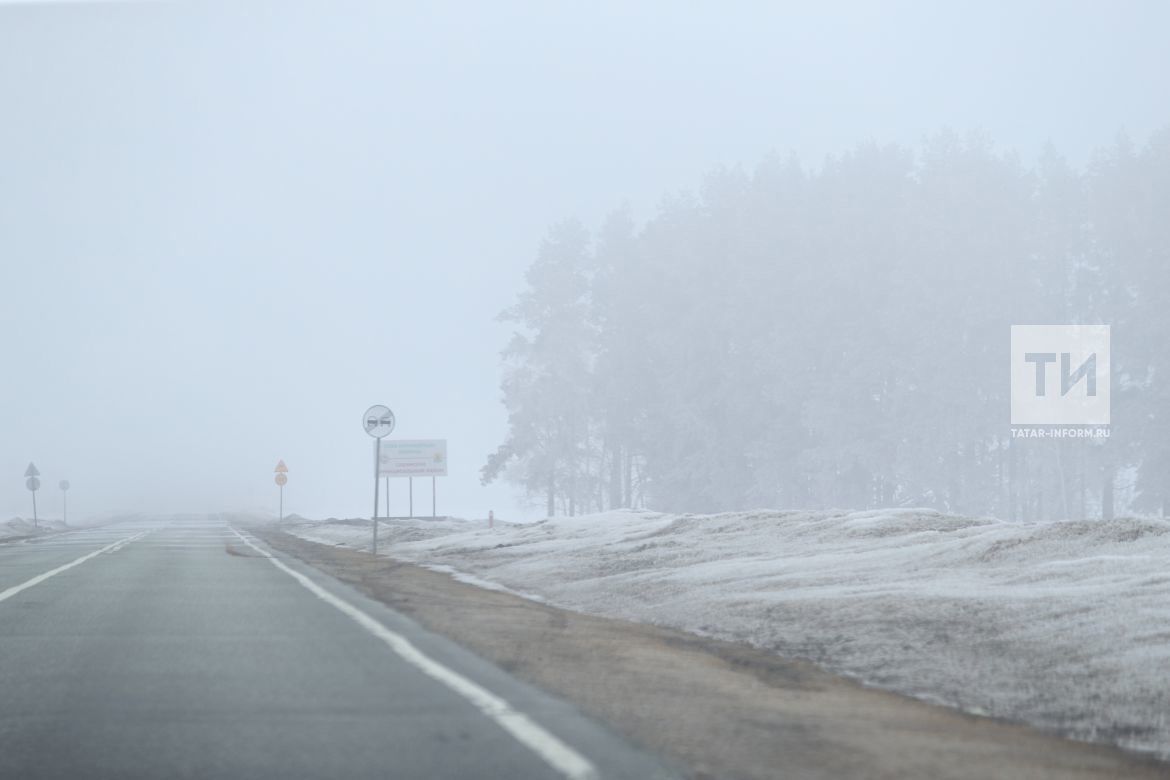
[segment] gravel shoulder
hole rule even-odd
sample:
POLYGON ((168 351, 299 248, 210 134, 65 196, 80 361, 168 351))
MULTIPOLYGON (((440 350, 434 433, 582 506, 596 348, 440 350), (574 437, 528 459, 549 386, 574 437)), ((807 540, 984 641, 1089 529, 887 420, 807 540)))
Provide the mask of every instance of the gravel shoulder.
POLYGON ((1069 741, 1026 726, 970 715, 867 687, 833 675, 808 662, 790 660, 756 648, 648 625, 582 614, 458 581, 446 574, 364 552, 307 541, 262 525, 249 529, 275 549, 295 557, 347 583, 473 651, 516 676, 567 699, 637 745, 664 756, 697 778, 965 778, 1170 778, 1169 764, 1106 746, 1069 741))

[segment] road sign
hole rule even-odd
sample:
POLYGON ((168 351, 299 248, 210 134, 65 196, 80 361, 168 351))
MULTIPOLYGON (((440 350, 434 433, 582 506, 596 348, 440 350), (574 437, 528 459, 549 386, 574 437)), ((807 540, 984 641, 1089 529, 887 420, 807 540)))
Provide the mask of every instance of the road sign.
POLYGON ((382 439, 394 430, 396 420, 392 411, 384 405, 374 405, 367 410, 363 417, 363 427, 368 434, 376 439, 375 447, 374 492, 373 533, 372 549, 373 555, 377 554, 379 488, 379 465, 382 439))
POLYGON ((63 522, 67 525, 67 492, 70 486, 69 480, 61 480, 59 483, 59 487, 62 492, 63 507, 63 522))
POLYGON ((25 469, 25 485, 28 490, 33 493, 33 527, 36 528, 36 491, 41 489, 41 482, 39 478, 41 473, 33 462, 29 460, 27 469, 25 469))
POLYGON ((376 405, 369 408, 363 416, 363 427, 368 434, 376 439, 380 439, 390 434, 394 429, 396 420, 394 414, 388 407, 381 405, 376 405))
POLYGON ((379 455, 379 473, 384 476, 404 477, 447 476, 447 440, 384 440, 379 455))
POLYGON ((288 473, 289 469, 282 459, 278 461, 275 470, 275 476, 274 478, 275 484, 279 486, 280 490, 279 507, 278 522, 283 522, 283 488, 288 482, 288 473))

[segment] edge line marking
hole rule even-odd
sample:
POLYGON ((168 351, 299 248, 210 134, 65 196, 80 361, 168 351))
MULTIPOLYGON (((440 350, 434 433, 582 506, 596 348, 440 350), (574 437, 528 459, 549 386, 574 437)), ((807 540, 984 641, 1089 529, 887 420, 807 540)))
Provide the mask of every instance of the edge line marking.
POLYGON ((391 648, 400 658, 461 696, 560 773, 571 780, 595 780, 599 774, 589 761, 526 715, 513 708, 508 702, 469 679, 425 655, 403 636, 391 630, 363 611, 329 592, 309 578, 289 567, 275 557, 267 553, 233 527, 228 526, 242 541, 319 598, 344 613, 391 648))

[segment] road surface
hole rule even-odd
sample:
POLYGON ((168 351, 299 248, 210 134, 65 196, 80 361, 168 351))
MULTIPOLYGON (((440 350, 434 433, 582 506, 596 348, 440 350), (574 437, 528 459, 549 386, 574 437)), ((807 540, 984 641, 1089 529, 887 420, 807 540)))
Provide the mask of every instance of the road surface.
POLYGON ((195 517, 123 523, 0 546, 0 777, 43 778, 415 778, 648 778, 673 776, 659 761, 635 749, 565 703, 539 691, 341 583, 278 554, 225 520, 195 517))

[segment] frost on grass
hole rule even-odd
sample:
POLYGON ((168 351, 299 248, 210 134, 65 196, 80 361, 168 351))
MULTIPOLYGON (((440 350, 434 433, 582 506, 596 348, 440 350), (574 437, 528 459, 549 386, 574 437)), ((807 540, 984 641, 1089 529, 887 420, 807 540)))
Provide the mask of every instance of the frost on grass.
MULTIPOLYGON (((577 610, 665 625, 710 636, 746 642, 786 655, 806 658, 870 684, 979 713, 1024 721, 1077 738, 1109 742, 1170 757, 1170 523, 1158 520, 1021 523, 943 515, 926 509, 843 513, 756 511, 703 516, 615 512, 520 525, 422 521, 385 523, 380 550, 397 557, 447 569, 577 610)), ((305 523, 292 530, 313 541, 369 547, 367 524, 305 523)))

